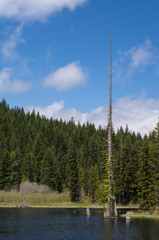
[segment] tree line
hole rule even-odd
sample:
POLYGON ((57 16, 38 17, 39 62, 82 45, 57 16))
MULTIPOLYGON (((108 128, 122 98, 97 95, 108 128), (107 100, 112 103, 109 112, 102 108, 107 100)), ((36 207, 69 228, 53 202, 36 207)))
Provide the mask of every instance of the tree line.
MULTIPOLYGON (((108 197, 108 173, 107 169, 108 149, 108 128, 104 129, 100 127, 97 130, 94 125, 89 123, 83 125, 74 123, 73 118, 69 122, 53 119, 49 119, 34 112, 25 112, 23 108, 15 107, 11 109, 4 99, 0 104, 0 190, 9 190, 13 188, 18 189, 21 183, 27 180, 28 181, 49 186, 50 188, 59 192, 69 189, 72 201, 80 201, 83 195, 89 196, 92 202, 96 201, 105 202, 108 197)), ((113 157, 114 194, 117 203, 123 204, 134 203, 139 203, 142 209, 149 209, 154 207, 159 201, 159 122, 153 131, 148 135, 142 137, 140 133, 136 133, 129 130, 128 126, 124 129, 120 127, 117 132, 113 131, 112 141, 113 143, 113 157)))

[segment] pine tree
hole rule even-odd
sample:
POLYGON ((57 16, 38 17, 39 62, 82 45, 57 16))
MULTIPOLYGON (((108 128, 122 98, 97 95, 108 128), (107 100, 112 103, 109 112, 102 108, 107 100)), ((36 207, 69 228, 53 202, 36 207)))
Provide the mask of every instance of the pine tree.
POLYGON ((70 184, 70 192, 71 200, 72 202, 76 202, 79 201, 80 197, 79 181, 78 172, 78 168, 77 155, 77 151, 74 144, 71 142, 69 146, 69 168, 70 184))
POLYGON ((154 178, 154 167, 150 154, 150 150, 149 146, 148 137, 145 135, 142 147, 141 146, 141 150, 139 162, 138 181, 138 199, 140 206, 141 209, 145 209, 150 211, 150 209, 154 207, 156 203, 155 202, 155 198, 154 189, 155 185, 154 178))
POLYGON ((0 173, 0 189, 3 190, 9 190, 11 187, 11 176, 12 174, 10 155, 9 151, 6 148, 3 153, 2 158, 0 173))
POLYGON ((41 172, 41 162, 43 158, 44 152, 43 136, 41 129, 40 128, 36 136, 33 144, 33 148, 32 152, 35 158, 35 180, 38 184, 40 182, 41 172))
POLYGON ((29 135, 28 140, 28 142, 26 148, 25 156, 23 161, 21 170, 23 178, 30 181, 31 182, 37 181, 36 180, 36 174, 35 170, 36 172, 35 163, 35 156, 32 151, 33 144, 33 140, 31 135, 29 135))
POLYGON ((151 136, 150 153, 151 154, 152 160, 154 167, 154 177, 155 185, 154 189, 155 199, 156 204, 158 204, 159 202, 159 122, 158 122, 156 127, 154 131, 152 132, 151 136))
POLYGON ((52 152, 50 148, 48 148, 45 153, 44 156, 44 157, 41 163, 41 184, 47 185, 52 188, 52 152))
MULTIPOLYGON (((62 192, 63 188, 63 181, 61 171, 61 165, 59 161, 55 158, 53 161, 53 176, 52 178, 53 186, 55 186, 55 190, 59 191, 57 192, 62 192)), ((53 188, 54 190, 54 187, 53 188)))
POLYGON ((35 166, 35 157, 33 153, 31 152, 29 152, 25 154, 25 173, 24 173, 26 180, 30 180, 28 181, 32 182, 36 181, 36 177, 35 166))
POLYGON ((92 202, 95 202, 97 197, 97 191, 99 183, 98 170, 97 166, 91 166, 90 171, 90 178, 89 176, 90 180, 90 188, 89 192, 90 190, 90 195, 92 202))
POLYGON ((21 182, 21 165, 19 149, 17 148, 16 150, 11 152, 10 154, 11 170, 11 186, 12 188, 16 188, 18 189, 21 182))
POLYGON ((127 160, 125 150, 124 152, 124 148, 123 150, 119 160, 119 169, 118 184, 117 186, 119 199, 119 203, 124 204, 126 204, 126 169, 125 169, 127 165, 126 160, 127 160))

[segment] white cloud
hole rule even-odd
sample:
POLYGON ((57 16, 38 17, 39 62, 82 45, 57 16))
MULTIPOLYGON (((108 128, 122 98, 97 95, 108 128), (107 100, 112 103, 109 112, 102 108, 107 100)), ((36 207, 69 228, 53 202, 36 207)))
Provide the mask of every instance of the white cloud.
POLYGON ((88 1, 86 0, 1 0, 0 3, 0 16, 3 17, 10 18, 14 18, 18 20, 24 20, 22 21, 31 20, 31 21, 38 20, 42 21, 44 20, 50 15, 60 11, 64 9, 64 8, 68 8, 69 10, 73 10, 77 7, 82 5, 88 1))
POLYGON ((48 118, 54 117, 52 118, 57 119, 55 118, 59 119, 62 114, 64 106, 64 102, 62 101, 58 101, 60 102, 55 102, 51 105, 45 108, 39 107, 41 106, 36 107, 32 106, 27 107, 27 111, 31 112, 31 111, 35 110, 36 114, 37 113, 39 112, 42 115, 46 116, 48 118))
POLYGON ((132 48, 127 51, 119 51, 117 59, 113 62, 113 71, 114 77, 113 77, 115 81, 123 81, 127 80, 137 71, 141 72, 145 70, 146 66, 154 64, 154 65, 158 63, 155 62, 155 56, 154 49, 149 39, 146 40, 146 41, 132 48))
POLYGON ((5 41, 2 45, 1 49, 3 56, 5 60, 12 60, 16 58, 17 57, 17 53, 16 53, 15 49, 19 42, 25 41, 24 40, 20 38, 21 33, 22 29, 22 25, 19 26, 13 31, 9 37, 8 41, 5 41))
POLYGON ((26 83, 20 80, 14 79, 12 75, 12 70, 9 68, 4 68, 0 73, 0 93, 18 93, 26 91, 30 88, 30 83, 26 83))
MULTIPOLYGON (((125 97, 118 100, 113 106, 113 123, 115 130, 121 126, 125 128, 127 124, 131 131, 140 132, 143 136, 146 132, 147 134, 154 129, 158 120, 159 114, 159 100, 149 99, 142 99, 134 100, 130 97, 125 97)), ((62 120, 69 121, 73 117, 76 123, 80 122, 81 124, 89 122, 94 124, 98 129, 99 125, 106 128, 107 122, 107 115, 108 111, 106 107, 102 106, 91 111, 92 112, 83 113, 73 108, 71 109, 64 109, 64 101, 59 101, 61 102, 56 102, 46 108, 38 107, 31 106, 26 109, 31 112, 34 108, 36 113, 38 112, 42 115, 44 115, 49 118, 60 119, 64 119, 62 120)))
POLYGON ((126 126, 127 123, 130 129, 136 132, 140 132, 142 134, 148 133, 154 129, 158 120, 159 114, 159 98, 158 100, 152 99, 140 99, 134 100, 133 101, 131 97, 125 97, 120 99, 115 103, 114 108, 113 116, 114 122, 115 127, 126 126))
POLYGON ((50 87, 50 86, 55 88, 59 91, 65 91, 75 87, 84 85, 86 82, 86 75, 83 70, 76 61, 65 66, 60 68, 54 72, 45 77, 44 82, 44 86, 50 87))
POLYGON ((148 38, 142 45, 138 45, 138 46, 133 48, 128 51, 128 54, 130 54, 131 60, 130 64, 131 66, 136 68, 141 66, 145 66, 153 63, 153 57, 151 41, 148 38))

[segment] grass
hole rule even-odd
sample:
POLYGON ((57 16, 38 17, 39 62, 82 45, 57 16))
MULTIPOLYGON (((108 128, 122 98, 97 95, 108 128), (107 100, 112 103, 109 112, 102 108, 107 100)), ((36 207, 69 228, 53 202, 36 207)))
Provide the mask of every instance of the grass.
MULTIPOLYGON (((40 204, 40 202, 37 204, 33 203, 29 204, 30 207, 37 208, 87 208, 89 206, 91 208, 101 208, 102 210, 103 206, 99 206, 94 204, 93 205, 89 204, 75 203, 70 202, 66 203, 67 202, 61 203, 56 202, 58 203, 47 204, 42 202, 40 204)), ((20 204, 10 203, 1 203, 0 201, 0 208, 14 208, 19 206, 21 204, 19 203, 20 204)))
MULTIPOLYGON (((159 220, 159 211, 155 211, 152 213, 147 212, 138 210, 137 212, 132 212, 130 215, 131 218, 158 218, 159 220)), ((124 217, 125 219, 126 215, 127 214, 122 214, 124 215, 120 215, 120 217, 124 217)))
POLYGON ((83 197, 81 201, 81 202, 76 203, 72 203, 68 192, 59 193, 39 194, 41 193, 24 194, 16 192, 12 192, 0 191, 0 207, 17 207, 24 202, 25 202, 31 207, 41 207, 64 208, 86 208, 89 204, 89 207, 94 208, 103 208, 103 204, 93 203, 91 203, 89 197, 83 197))
POLYGON ((18 204, 24 202, 24 201, 28 203, 29 204, 35 204, 35 205, 39 203, 47 204, 59 202, 59 203, 64 201, 66 202, 70 202, 70 197, 68 193, 66 192, 58 194, 60 193, 39 194, 41 193, 24 194, 16 192, 12 192, 0 191, 0 205, 4 205, 9 203, 10 204, 15 203, 13 204, 18 204))
POLYGON ((125 205, 118 204, 117 207, 118 209, 122 208, 126 208, 124 209, 129 208, 127 209, 133 208, 131 209, 136 208, 134 209, 139 208, 139 204, 135 204, 129 203, 131 204, 125 205))
MULTIPOLYGON (((88 207, 88 206, 92 208, 103 208, 104 204, 95 203, 91 203, 90 197, 85 197, 87 196, 82 197, 81 202, 76 203, 72 203, 71 201, 69 192, 67 191, 60 193, 55 192, 43 194, 38 193, 34 193, 26 194, 14 191, 0 191, 0 207, 16 207, 20 205, 21 203, 26 202, 29 206, 34 207, 49 207, 56 208, 60 207, 72 208, 70 207, 84 208, 88 207)), ((131 205, 127 205, 123 207, 125 208, 134 207, 131 205)), ((122 208, 123 206, 118 206, 118 209, 122 208)), ((136 207, 136 205, 133 206, 136 207)))

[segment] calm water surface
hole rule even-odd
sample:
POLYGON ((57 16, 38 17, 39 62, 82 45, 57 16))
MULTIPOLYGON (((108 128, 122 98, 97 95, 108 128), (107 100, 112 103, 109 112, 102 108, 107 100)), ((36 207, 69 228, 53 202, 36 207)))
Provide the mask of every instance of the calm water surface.
POLYGON ((159 240, 159 220, 155 219, 133 219, 129 222, 122 218, 118 218, 116 221, 104 220, 102 211, 91 210, 91 217, 86 217, 84 210, 78 209, 15 209, 4 209, 0 208, 0 240, 65 240, 119 240, 159 240))

